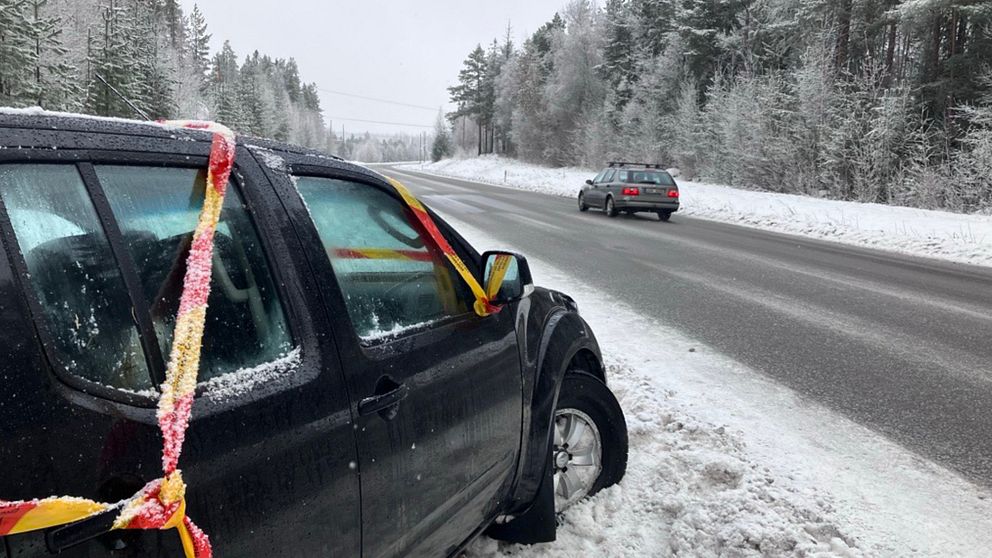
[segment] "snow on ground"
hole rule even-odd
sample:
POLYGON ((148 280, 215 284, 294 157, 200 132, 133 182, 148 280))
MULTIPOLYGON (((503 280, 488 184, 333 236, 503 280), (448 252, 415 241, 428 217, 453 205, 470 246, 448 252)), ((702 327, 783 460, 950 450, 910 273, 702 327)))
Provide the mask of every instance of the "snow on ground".
MULTIPOLYGON (((555 543, 522 548, 482 538, 467 551, 468 558, 612 556, 894 556, 985 556, 992 545, 992 494, 951 472, 922 459, 869 430, 807 400, 659 322, 642 315, 606 293, 590 289, 578 279, 541 262, 530 260, 536 283, 570 293, 597 334, 608 368, 608 380, 626 413, 631 445, 627 476, 622 483, 567 511, 555 543)), ((467 225, 448 219, 478 249, 514 249, 467 225)))
MULTIPOLYGON (((968 215, 883 205, 830 200, 794 195, 752 191, 679 179, 682 207, 678 214, 862 246, 979 265, 992 265, 992 216, 968 215)), ((594 177, 598 171, 578 168, 551 168, 529 164, 502 157, 486 156, 478 158, 444 160, 437 163, 407 165, 403 168, 574 198, 586 179, 594 177)))

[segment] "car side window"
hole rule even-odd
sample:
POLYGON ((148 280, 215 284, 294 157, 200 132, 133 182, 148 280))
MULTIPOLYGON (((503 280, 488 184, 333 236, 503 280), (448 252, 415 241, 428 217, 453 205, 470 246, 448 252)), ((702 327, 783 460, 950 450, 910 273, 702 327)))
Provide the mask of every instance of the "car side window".
POLYGON ((39 303, 45 328, 54 344, 54 356, 68 373, 98 384, 131 391, 152 389, 152 383, 124 282, 97 214, 76 166, 52 164, 14 164, 0 166, 0 193, 28 272, 30 285, 39 303))
POLYGON ((471 309, 471 298, 460 279, 406 206, 384 191, 370 185, 343 180, 294 176, 297 187, 309 210, 340 287, 356 334, 367 341, 390 336, 451 316, 464 314, 471 309))
POLYGON ((624 183, 630 182, 630 173, 627 171, 619 171, 618 181, 624 183))
MULTIPOLYGON (((97 165, 96 171, 137 271, 150 309, 152 321, 163 356, 168 358, 191 241, 203 203, 206 184, 206 169, 97 165)), ((253 368, 283 358, 292 348, 292 341, 283 308, 257 232, 232 178, 224 203, 214 239, 213 269, 200 365, 199 380, 205 381, 236 370, 253 368)))
POLYGON ((616 172, 615 170, 609 170, 604 178, 603 182, 605 183, 609 183, 613 182, 616 172))
POLYGON ((602 170, 593 180, 593 184, 598 184, 603 182, 603 178, 605 177, 608 171, 606 170, 602 170))

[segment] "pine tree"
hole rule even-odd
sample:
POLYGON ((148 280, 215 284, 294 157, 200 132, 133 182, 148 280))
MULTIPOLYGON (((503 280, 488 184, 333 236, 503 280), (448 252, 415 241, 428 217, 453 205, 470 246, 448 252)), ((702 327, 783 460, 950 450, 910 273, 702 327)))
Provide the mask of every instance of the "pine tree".
POLYGON ((136 24, 133 39, 133 50, 136 56, 133 60, 132 72, 136 83, 136 87, 140 94, 132 101, 143 109, 151 118, 172 118, 176 109, 173 94, 175 83, 168 57, 169 40, 161 36, 160 30, 165 22, 162 15, 153 5, 143 9, 135 7, 136 24))
POLYGON ((291 132, 290 119, 289 110, 290 112, 290 100, 288 94, 285 89, 279 89, 275 90, 274 101, 274 130, 272 136, 275 139, 281 141, 289 141, 291 132))
POLYGON ((73 110, 78 108, 83 91, 79 83, 78 71, 69 58, 69 50, 62 45, 62 17, 46 14, 48 0, 30 0, 31 25, 25 28, 26 33, 34 45, 34 72, 33 103, 49 110, 73 110))
POLYGON ((287 61, 281 60, 277 61, 277 66, 281 67, 284 82, 284 86, 290 101, 296 103, 300 101, 301 89, 301 82, 298 67, 296 61, 291 58, 287 61))
POLYGON ((489 94, 490 85, 495 86, 489 79, 488 68, 489 59, 480 44, 472 51, 464 62, 464 68, 458 73, 459 84, 448 88, 451 100, 458 106, 457 110, 449 115, 449 118, 467 117, 471 118, 476 122, 478 129, 478 154, 483 154, 483 127, 487 125, 491 109, 490 99, 494 100, 494 95, 489 94))
POLYGON ((676 12, 676 24, 685 48, 687 69, 697 82, 704 85, 710 83, 722 63, 729 63, 728 53, 723 47, 724 39, 740 26, 739 14, 743 11, 746 0, 683 0, 676 12))
POLYGON ((87 63, 90 69, 87 90, 86 111, 105 116, 135 117, 134 112, 121 97, 110 88, 114 87, 124 98, 131 100, 138 99, 143 92, 136 80, 131 63, 138 58, 133 38, 137 32, 137 24, 131 13, 117 0, 106 0, 99 13, 101 28, 92 30, 89 38, 87 63))
POLYGON ((185 27, 186 47, 189 53, 189 58, 200 76, 206 77, 209 67, 210 62, 209 55, 209 42, 212 36, 207 31, 207 25, 204 16, 195 3, 193 9, 190 14, 186 19, 185 27))
POLYGON ((448 123, 445 119, 443 112, 439 110, 435 125, 434 134, 434 138, 431 149, 431 157, 432 161, 437 162, 444 158, 452 156, 453 148, 448 123))
POLYGON ((36 96, 36 85, 34 70, 37 66, 37 55, 30 31, 34 28, 28 13, 28 0, 0 0, 0 104, 19 106, 30 104, 36 96))
POLYGON ((214 55, 211 65, 211 70, 209 78, 209 86, 210 97, 213 104, 213 113, 216 120, 236 130, 245 130, 245 120, 239 95, 240 83, 240 71, 235 53, 229 42, 225 41, 221 51, 214 55))
POLYGON ((632 17, 627 0, 609 0, 606 5, 605 16, 602 24, 604 28, 603 62, 598 69, 600 75, 608 84, 614 94, 609 108, 610 119, 615 122, 618 116, 632 96, 637 79, 635 71, 635 46, 632 17))
POLYGON ((247 57, 240 70, 238 93, 238 100, 244 119, 244 128, 242 132, 261 137, 268 137, 272 134, 274 102, 266 96, 265 85, 266 77, 262 72, 259 52, 255 51, 252 56, 247 57))
POLYGON ((171 47, 177 50, 181 50, 185 48, 186 40, 186 33, 185 24, 181 8, 178 0, 162 0, 161 12, 168 34, 169 43, 171 47))

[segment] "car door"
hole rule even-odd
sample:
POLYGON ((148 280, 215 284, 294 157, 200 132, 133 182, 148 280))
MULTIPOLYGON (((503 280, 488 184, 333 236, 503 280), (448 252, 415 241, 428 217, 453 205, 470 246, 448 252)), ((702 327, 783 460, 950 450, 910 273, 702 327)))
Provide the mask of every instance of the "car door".
POLYGON ((593 186, 596 192, 596 200, 595 205, 604 208, 605 206, 607 196, 610 191, 610 186, 616 173, 614 169, 610 169, 605 172, 600 181, 593 186))
MULTIPOLYGON (((112 502, 127 497, 161 473, 161 442, 154 407, 168 349, 191 232, 202 204, 208 143, 65 134, 57 151, 0 150, 0 229, 20 287, 20 305, 5 306, 0 323, 5 329, 36 329, 41 353, 27 347, 0 365, 0 376, 23 374, 22 382, 1 397, 19 402, 18 414, 32 421, 2 422, 0 497, 13 499, 65 494, 112 502), (139 143, 148 151, 104 151, 98 147, 139 143), (187 151, 177 155, 156 155, 174 149, 187 151)), ((241 147, 215 239, 214 269, 194 412, 180 463, 188 485, 188 513, 210 537, 217 556, 357 555, 360 548, 359 497, 354 430, 346 388, 329 330, 315 287, 294 233, 277 225, 287 221, 268 181, 241 147)), ((72 556, 174 556, 182 554, 174 531, 113 532, 63 551, 72 556)), ((42 533, 27 533, 6 539, 11 556, 48 556, 42 533)))
POLYGON ((294 166, 294 183, 310 211, 299 227, 319 233, 311 247, 315 273, 320 277, 328 310, 338 315, 336 336, 358 419, 357 426, 362 498, 363 556, 445 556, 499 512, 499 503, 513 479, 521 437, 522 381, 512 315, 507 312, 482 318, 472 313, 473 300, 459 277, 396 194, 384 182, 358 175, 340 176, 315 167, 294 166))
POLYGON ((592 184, 583 187, 583 194, 585 199, 585 203, 593 207, 597 207, 602 205, 602 198, 599 184, 601 183, 603 178, 607 173, 609 169, 605 169, 592 179, 592 184))

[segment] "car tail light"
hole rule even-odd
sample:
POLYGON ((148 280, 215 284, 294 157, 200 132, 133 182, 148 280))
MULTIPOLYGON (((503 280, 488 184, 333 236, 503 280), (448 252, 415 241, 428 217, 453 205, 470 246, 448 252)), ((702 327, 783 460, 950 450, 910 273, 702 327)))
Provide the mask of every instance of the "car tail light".
POLYGON ((668 198, 678 198, 679 196, 679 191, 677 190, 669 190, 667 194, 668 198))
POLYGON ((639 188, 630 187, 626 187, 622 189, 622 193, 623 195, 632 196, 636 196, 640 194, 639 189, 639 188))

